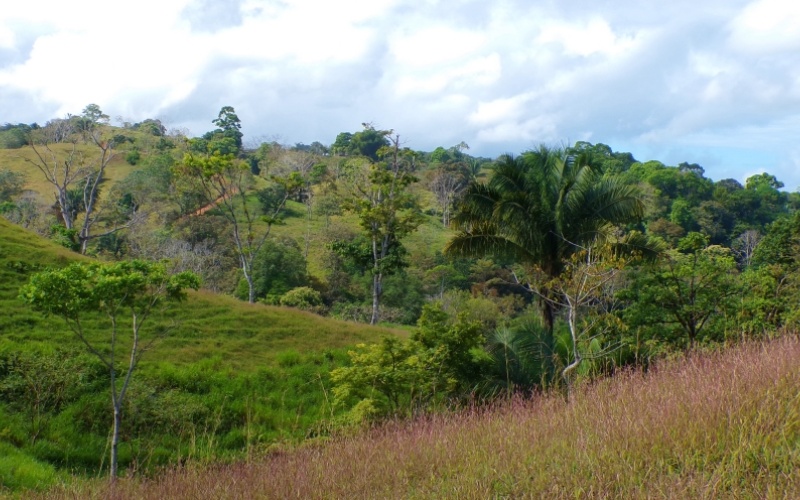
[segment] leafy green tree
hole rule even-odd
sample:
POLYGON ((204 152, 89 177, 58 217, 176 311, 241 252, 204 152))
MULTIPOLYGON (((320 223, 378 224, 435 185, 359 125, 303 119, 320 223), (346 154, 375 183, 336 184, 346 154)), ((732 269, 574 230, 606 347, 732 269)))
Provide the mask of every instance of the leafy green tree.
POLYGON ((83 109, 80 116, 91 124, 92 128, 101 123, 108 123, 109 119, 109 116, 103 112, 97 104, 89 104, 83 109))
POLYGON ((411 339, 405 340, 394 337, 386 337, 378 344, 369 345, 361 344, 349 353, 352 365, 335 369, 331 374, 335 405, 350 406, 349 418, 358 421, 402 413, 409 415, 415 410, 442 399, 469 393, 480 378, 483 364, 477 351, 484 339, 478 323, 460 319, 452 323, 438 305, 427 305, 420 319, 419 329, 411 339))
POLYGON ((380 130, 376 129, 372 124, 364 123, 364 130, 354 133, 349 142, 349 153, 367 158, 373 162, 379 161, 383 154, 379 154, 381 150, 390 146, 390 141, 387 137, 391 135, 391 131, 380 130))
POLYGON ((190 151, 201 154, 212 153, 217 153, 222 156, 231 155, 235 157, 240 155, 242 147, 242 140, 241 123, 232 106, 224 106, 220 111, 217 118, 211 122, 219 128, 206 133, 200 138, 195 139, 190 142, 190 151))
POLYGON ((62 269, 46 271, 34 275, 20 291, 20 297, 34 309, 44 314, 60 317, 90 352, 98 358, 107 369, 110 377, 113 420, 110 451, 110 476, 112 481, 117 477, 118 449, 122 419, 122 407, 135 369, 144 353, 163 335, 164 331, 152 331, 148 334, 143 328, 149 318, 167 302, 185 300, 187 288, 198 289, 199 281, 196 275, 187 272, 170 276, 163 264, 134 260, 114 264, 76 263, 62 269), (104 340, 98 340, 98 336, 85 328, 86 318, 98 314, 108 320, 109 336, 104 340))
POLYGON ((725 335, 725 319, 733 316, 735 309, 735 300, 739 290, 736 263, 729 249, 713 245, 708 247, 708 236, 692 231, 678 243, 678 249, 669 251, 661 263, 652 268, 644 267, 632 276, 631 286, 620 295, 631 302, 624 312, 626 323, 632 328, 641 329, 645 337, 669 344, 686 344, 690 347, 703 338, 720 339, 725 335))
POLYGON ((242 139, 243 135, 241 131, 241 123, 232 106, 224 106, 220 111, 217 118, 211 121, 219 128, 213 132, 217 133, 221 132, 222 136, 232 139, 238 151, 242 146, 242 139))
POLYGON ((13 149, 17 149, 29 144, 31 131, 35 130, 39 128, 38 124, 34 123, 30 125, 21 123, 17 124, 12 124, 8 123, 0 127, 0 148, 13 149))
MULTIPOLYGON (((296 241, 288 238, 272 239, 265 241, 253 262, 252 271, 256 299, 265 299, 267 303, 277 304, 282 296, 293 289, 304 286, 308 283, 307 264, 302 252, 296 241)), ((244 287, 240 286, 236 296, 245 300, 249 298, 249 289, 245 280, 243 281, 244 287)))
POLYGON ((281 306, 293 307, 305 310, 318 311, 322 305, 322 298, 321 293, 308 286, 302 286, 300 287, 294 288, 281 296, 279 302, 281 306))
POLYGON ((411 337, 412 341, 417 342, 428 351, 438 370, 437 376, 441 381, 442 388, 450 394, 465 394, 471 391, 481 378, 482 363, 476 353, 477 349, 484 344, 485 340, 480 323, 462 316, 452 321, 439 303, 424 305, 418 324, 418 328, 411 337))
MULTIPOLYGON (((446 253, 473 256, 496 254, 510 258, 551 279, 563 274, 565 262, 578 250, 610 237, 617 225, 637 221, 643 213, 643 205, 633 187, 623 184, 618 177, 600 175, 595 169, 563 151, 542 146, 519 157, 503 156, 495 164, 492 177, 487 184, 472 183, 467 189, 453 221, 457 233, 447 245, 446 253)), ((541 313, 551 340, 557 308, 552 300, 540 300, 541 313)), ((555 290, 545 288, 538 292, 545 297, 554 298, 555 290)))
POLYGON ((607 145, 601 143, 595 144, 583 141, 577 141, 575 145, 567 149, 567 154, 584 157, 581 161, 590 164, 604 174, 620 174, 627 171, 636 161, 631 153, 623 152, 615 152, 607 145))
MULTIPOLYGON (((355 167, 348 181, 351 195, 345 203, 346 207, 357 215, 364 234, 369 239, 370 264, 372 279, 372 311, 370 324, 376 324, 379 318, 380 302, 383 291, 383 277, 387 274, 395 271, 402 262, 403 253, 401 239, 418 228, 422 221, 416 201, 408 188, 417 179, 412 175, 413 165, 413 157, 410 151, 399 149, 399 136, 394 136, 391 140, 392 147, 385 147, 380 150, 380 156, 385 159, 378 163, 370 163, 365 170, 363 165, 355 167)), ((359 248, 355 248, 353 257, 361 260, 364 254, 359 248)), ((384 142, 391 131, 381 131, 384 142)))
POLYGON ((348 132, 343 132, 338 134, 330 148, 333 154, 337 156, 347 156, 351 149, 350 145, 352 140, 353 134, 348 132))

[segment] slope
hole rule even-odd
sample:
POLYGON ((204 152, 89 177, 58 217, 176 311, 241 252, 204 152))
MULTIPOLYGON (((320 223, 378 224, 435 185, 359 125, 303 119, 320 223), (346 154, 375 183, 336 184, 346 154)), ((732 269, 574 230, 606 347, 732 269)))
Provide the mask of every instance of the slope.
MULTIPOLYGON (((201 291, 191 294, 187 302, 170 308, 160 321, 168 321, 171 325, 170 334, 156 349, 150 359, 169 360, 178 364, 193 362, 212 354, 228 359, 233 368, 251 370, 272 362, 276 354, 287 349, 302 351, 319 351, 349 346, 359 342, 372 341, 386 334, 404 334, 399 331, 329 319, 294 309, 244 303, 232 298, 201 291)), ((73 343, 78 345, 60 321, 53 318, 44 318, 28 310, 17 298, 18 288, 26 282, 31 273, 49 266, 62 266, 72 261, 84 258, 35 235, 0 218, 0 333, 0 345, 11 343, 36 343, 53 347, 73 343)))
MULTIPOLYGON (((797 498, 800 493, 800 370, 800 340, 791 334, 770 342, 746 344, 711 353, 697 353, 659 365, 648 373, 630 372, 580 388, 567 402, 559 393, 509 402, 494 408, 472 409, 453 415, 432 416, 405 423, 394 423, 320 446, 306 447, 295 452, 272 455, 260 462, 173 469, 154 479, 131 478, 116 484, 113 497, 142 499, 226 497, 235 498, 760 498, 797 498)), ((48 498, 103 497, 111 495, 107 484, 95 481, 48 493, 48 498)))
MULTIPOLYGON (((327 403, 328 372, 347 360, 346 347, 403 332, 327 319, 297 310, 247 303, 201 291, 190 293, 188 300, 152 318, 151 327, 168 330, 168 335, 147 352, 135 374, 124 413, 124 441, 120 450, 120 466, 147 469, 190 458, 209 460, 240 456, 284 442, 323 432, 337 411, 327 403)), ((0 489, 41 488, 62 479, 66 470, 93 474, 103 468, 110 417, 109 374, 84 348, 61 320, 32 313, 17 297, 19 289, 35 271, 87 259, 0 219, 0 449, 5 458, 0 461, 0 489)), ((88 318, 84 325, 92 339, 102 344, 109 329, 104 317, 88 318)))

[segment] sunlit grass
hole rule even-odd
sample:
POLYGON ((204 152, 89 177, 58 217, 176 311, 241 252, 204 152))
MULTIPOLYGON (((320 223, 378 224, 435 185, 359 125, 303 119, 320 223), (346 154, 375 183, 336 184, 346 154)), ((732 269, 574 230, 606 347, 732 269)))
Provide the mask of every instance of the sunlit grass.
MULTIPOLYGON (((632 372, 576 389, 569 401, 557 394, 509 402, 496 407, 423 418, 412 422, 388 424, 364 433, 247 463, 174 469, 152 479, 126 479, 116 486, 114 498, 796 498, 800 495, 800 339, 789 335, 771 342, 742 345, 719 352, 690 355, 683 359, 659 364, 650 373, 632 372)), ((105 483, 80 483, 47 493, 50 498, 104 498, 110 493, 105 483)))

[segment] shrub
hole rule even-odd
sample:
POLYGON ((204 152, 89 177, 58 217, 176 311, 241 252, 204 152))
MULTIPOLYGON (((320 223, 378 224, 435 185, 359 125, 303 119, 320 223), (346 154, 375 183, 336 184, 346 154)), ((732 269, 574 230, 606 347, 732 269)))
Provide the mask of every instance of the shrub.
POLYGON ((307 286, 297 287, 289 291, 282 296, 279 301, 280 305, 290 307, 306 310, 317 311, 322 305, 322 297, 319 292, 307 286))

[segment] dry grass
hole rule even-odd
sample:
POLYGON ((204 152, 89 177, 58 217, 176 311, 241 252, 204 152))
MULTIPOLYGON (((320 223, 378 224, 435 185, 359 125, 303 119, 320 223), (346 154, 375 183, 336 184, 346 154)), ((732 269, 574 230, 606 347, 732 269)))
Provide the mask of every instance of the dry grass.
POLYGON ((260 462, 170 470, 153 479, 123 479, 112 492, 105 483, 73 484, 46 495, 56 498, 494 498, 800 498, 800 340, 792 335, 764 344, 753 343, 714 353, 696 354, 679 361, 662 364, 649 373, 630 373, 578 389, 569 403, 557 395, 514 401, 494 409, 475 409, 454 415, 429 417, 409 423, 392 423, 362 434, 269 457, 260 462))
MULTIPOLYGON (((44 176, 30 161, 38 161, 31 147, 27 146, 19 149, 0 149, 0 168, 7 168, 12 171, 22 173, 26 176, 25 188, 39 194, 43 200, 52 200, 53 186, 46 181, 44 176)), ((124 159, 126 152, 122 150, 114 150, 115 155, 111 161, 106 172, 106 178, 107 186, 110 186, 126 177, 138 167, 129 165, 124 159)), ((99 157, 99 152, 97 147, 91 144, 77 144, 76 149, 84 158, 86 163, 90 164, 99 157)), ((49 146, 62 162, 71 150, 73 144, 54 144, 49 146)), ((107 187, 100 191, 102 195, 111 188, 107 187)), ((45 154, 45 158, 50 160, 49 156, 45 154)))

